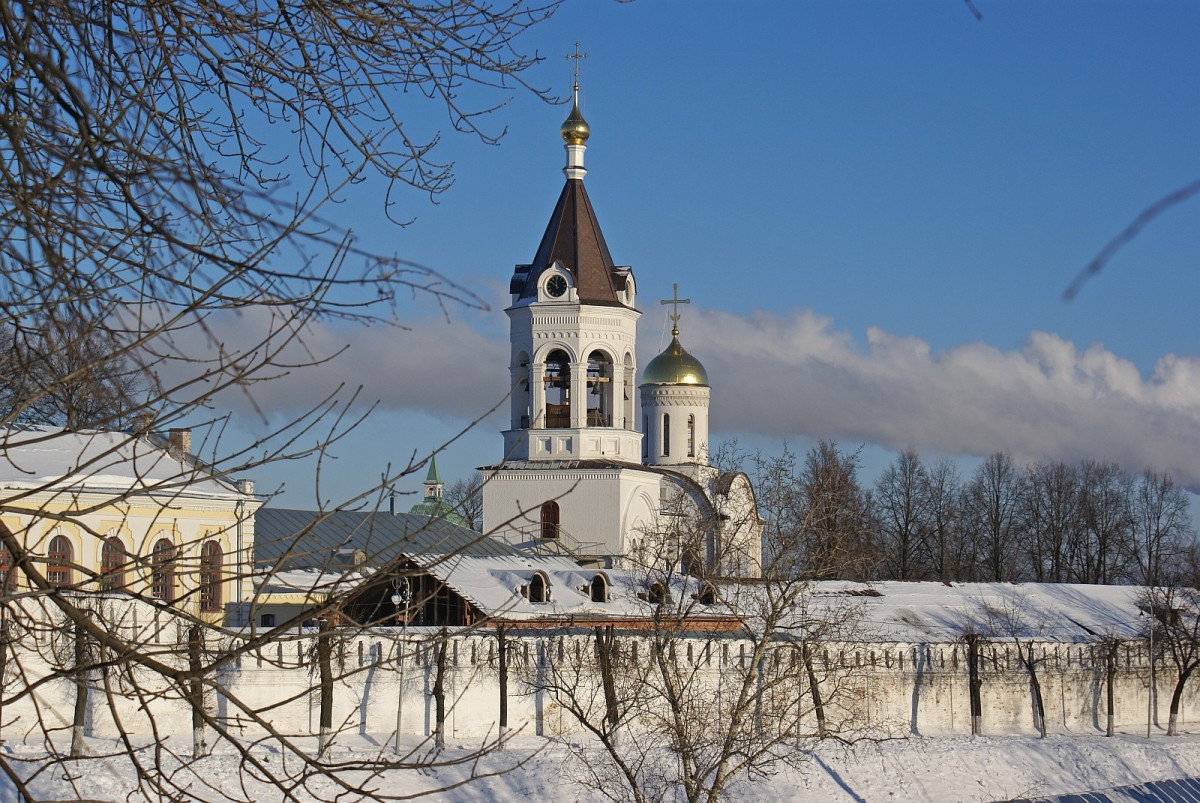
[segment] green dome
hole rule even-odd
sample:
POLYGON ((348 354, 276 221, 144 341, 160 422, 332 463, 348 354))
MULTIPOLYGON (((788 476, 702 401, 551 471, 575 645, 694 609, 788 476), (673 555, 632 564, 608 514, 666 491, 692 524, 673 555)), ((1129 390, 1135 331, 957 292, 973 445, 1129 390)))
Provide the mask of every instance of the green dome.
POLYGON ((700 361, 683 349, 677 337, 673 337, 671 344, 664 351, 649 362, 643 372, 642 385, 685 385, 708 386, 708 379, 706 371, 700 361))

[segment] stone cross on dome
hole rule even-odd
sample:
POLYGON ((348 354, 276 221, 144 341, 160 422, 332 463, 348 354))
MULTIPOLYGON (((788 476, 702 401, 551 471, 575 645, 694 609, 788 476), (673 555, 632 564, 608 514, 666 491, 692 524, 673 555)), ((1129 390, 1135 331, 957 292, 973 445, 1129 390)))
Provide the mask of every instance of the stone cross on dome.
POLYGON ((660 300, 660 305, 672 305, 673 309, 669 316, 673 324, 672 333, 673 337, 677 337, 679 332, 678 327, 678 323, 681 317, 678 310, 679 304, 691 304, 691 299, 680 299, 678 296, 678 284, 673 282, 673 295, 671 299, 664 300, 660 300))

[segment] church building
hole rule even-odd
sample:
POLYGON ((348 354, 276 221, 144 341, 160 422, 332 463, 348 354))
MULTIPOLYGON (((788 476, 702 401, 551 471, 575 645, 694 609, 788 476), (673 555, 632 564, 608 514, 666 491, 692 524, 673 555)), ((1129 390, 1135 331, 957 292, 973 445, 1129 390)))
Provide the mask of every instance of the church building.
POLYGON ((761 563, 761 526, 748 477, 740 473, 724 475, 709 466, 708 418, 710 387, 705 367, 680 344, 677 292, 673 301, 671 345, 649 362, 638 384, 636 284, 632 268, 615 264, 584 185, 584 155, 591 130, 580 112, 578 82, 571 111, 560 130, 566 148, 566 181, 532 262, 517 266, 510 282, 511 406, 502 462, 484 467, 483 531, 522 548, 569 556, 585 564, 628 568, 648 562, 703 576, 758 576, 761 563))

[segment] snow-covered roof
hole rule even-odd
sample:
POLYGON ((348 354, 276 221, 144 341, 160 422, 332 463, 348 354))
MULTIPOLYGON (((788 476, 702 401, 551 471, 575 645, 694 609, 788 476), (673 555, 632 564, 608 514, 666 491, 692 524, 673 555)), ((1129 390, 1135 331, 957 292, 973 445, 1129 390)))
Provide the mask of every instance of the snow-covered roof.
POLYGON ((15 426, 0 429, 0 487, 8 491, 61 491, 127 494, 131 492, 162 495, 234 499, 242 496, 232 484, 216 478, 197 461, 186 455, 173 455, 159 439, 138 434, 103 431, 71 431, 56 427, 15 426))
POLYGON ((798 612, 798 616, 837 615, 858 623, 851 629, 862 636, 849 640, 863 640, 914 643, 944 643, 956 641, 971 632, 992 640, 1031 638, 1039 641, 1090 642, 1107 635, 1129 638, 1139 637, 1146 625, 1137 603, 1144 592, 1142 587, 1035 583, 1012 584, 991 583, 881 582, 868 585, 839 581, 814 583, 806 600, 809 610, 798 612))

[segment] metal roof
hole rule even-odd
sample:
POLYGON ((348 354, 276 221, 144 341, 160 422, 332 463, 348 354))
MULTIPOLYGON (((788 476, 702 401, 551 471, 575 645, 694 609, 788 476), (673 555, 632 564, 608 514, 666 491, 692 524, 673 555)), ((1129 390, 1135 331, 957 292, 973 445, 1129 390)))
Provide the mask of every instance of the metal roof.
POLYGON ((351 567, 360 559, 368 566, 381 566, 401 555, 429 554, 433 555, 452 554, 493 557, 523 556, 521 552, 506 544, 441 518, 409 513, 342 511, 309 511, 266 507, 255 514, 255 562, 284 569, 351 567))

